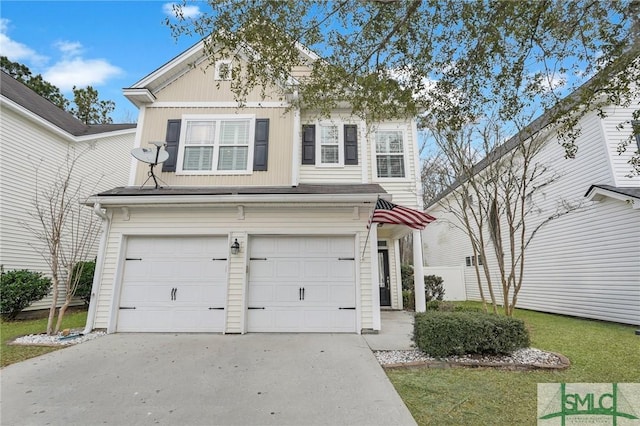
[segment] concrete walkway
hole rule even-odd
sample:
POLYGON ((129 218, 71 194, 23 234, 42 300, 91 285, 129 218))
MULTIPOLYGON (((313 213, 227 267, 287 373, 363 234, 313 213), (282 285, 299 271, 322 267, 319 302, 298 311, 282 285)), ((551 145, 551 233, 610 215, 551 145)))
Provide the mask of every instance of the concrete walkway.
POLYGON ((358 335, 326 334, 254 334, 242 335, 182 334, 113 334, 0 369, 1 392, 0 425, 128 425, 145 424, 192 425, 415 425, 414 420, 377 362, 364 338, 358 335))
POLYGON ((414 312, 383 310, 381 313, 381 326, 382 330, 376 334, 364 334, 363 336, 372 350, 410 350, 415 349, 413 339, 414 312))

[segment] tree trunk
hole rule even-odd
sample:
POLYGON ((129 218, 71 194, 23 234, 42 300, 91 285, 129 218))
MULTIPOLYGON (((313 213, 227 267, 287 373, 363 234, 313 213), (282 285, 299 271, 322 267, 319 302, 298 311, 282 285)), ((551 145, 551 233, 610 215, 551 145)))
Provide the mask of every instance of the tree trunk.
POLYGON ((71 301, 70 297, 66 296, 64 304, 59 308, 58 316, 55 329, 55 334, 59 333, 62 323, 63 318, 66 311, 69 306, 71 301))

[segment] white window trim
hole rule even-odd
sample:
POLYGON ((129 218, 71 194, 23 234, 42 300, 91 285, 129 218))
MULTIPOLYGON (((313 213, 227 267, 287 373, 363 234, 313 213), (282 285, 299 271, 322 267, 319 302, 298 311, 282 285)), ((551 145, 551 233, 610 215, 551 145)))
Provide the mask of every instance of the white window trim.
MULTIPOLYGON (((255 137, 255 115, 246 114, 244 115, 212 115, 191 114, 182 116, 182 120, 176 169, 176 175, 245 175, 253 173, 253 160, 255 137), (244 170, 183 170, 184 153, 186 144, 187 121, 213 121, 231 121, 250 120, 248 135, 249 135, 249 140, 247 158, 247 168, 244 170)), ((215 143, 212 162, 212 166, 217 167, 218 156, 220 145, 215 143)), ((216 132, 219 132, 221 126, 216 126, 216 132)))
POLYGON ((320 121, 316 122, 315 131, 316 132, 315 139, 316 140, 315 149, 316 167, 327 168, 337 168, 344 167, 344 124, 348 124, 338 121, 320 121), (322 156, 321 154, 322 150, 321 135, 323 126, 335 126, 338 130, 338 163, 328 163, 326 164, 322 163, 322 156))
POLYGON ((214 79, 217 81, 228 81, 232 80, 232 62, 229 58, 224 60, 219 60, 215 62, 214 71, 214 79), (225 65, 229 67, 229 74, 226 78, 222 76, 221 77, 220 70, 221 66, 222 66, 225 65))
POLYGON ((407 129, 394 126, 377 126, 375 131, 371 132, 371 153, 372 177, 374 182, 407 182, 412 180, 410 172, 408 157, 407 129), (376 134, 380 131, 397 131, 402 133, 403 163, 405 175, 404 177, 378 177, 377 161, 376 134))

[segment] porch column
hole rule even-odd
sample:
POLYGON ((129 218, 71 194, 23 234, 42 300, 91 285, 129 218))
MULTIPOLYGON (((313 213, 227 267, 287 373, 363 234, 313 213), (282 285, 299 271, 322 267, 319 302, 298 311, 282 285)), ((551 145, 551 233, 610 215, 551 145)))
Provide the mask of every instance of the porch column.
POLYGON ((415 230, 412 232, 413 246, 413 256, 414 278, 415 309, 415 312, 426 312, 426 304, 424 280, 421 230, 415 230))
POLYGON ((369 241, 369 245, 371 265, 371 287, 372 313, 371 311, 372 319, 372 326, 373 330, 381 330, 380 294, 379 284, 378 253, 378 245, 377 227, 374 222, 371 226, 369 241))

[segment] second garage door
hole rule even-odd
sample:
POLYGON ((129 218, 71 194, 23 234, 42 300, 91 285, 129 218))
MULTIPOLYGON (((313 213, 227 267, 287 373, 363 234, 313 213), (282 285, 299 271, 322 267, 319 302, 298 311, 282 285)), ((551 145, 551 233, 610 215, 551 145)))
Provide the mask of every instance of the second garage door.
POLYGON ((224 327, 227 280, 226 270, 228 246, 226 237, 132 237, 128 239, 118 314, 117 332, 222 332, 224 327))
POLYGON ((355 278, 354 238, 348 236, 314 237, 282 236, 262 236, 250 238, 250 253, 247 326, 248 332, 356 332, 356 303, 355 278))

